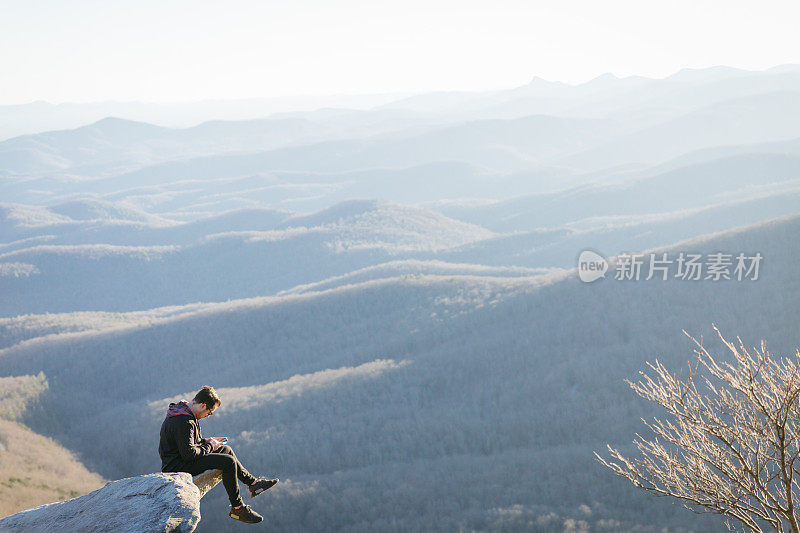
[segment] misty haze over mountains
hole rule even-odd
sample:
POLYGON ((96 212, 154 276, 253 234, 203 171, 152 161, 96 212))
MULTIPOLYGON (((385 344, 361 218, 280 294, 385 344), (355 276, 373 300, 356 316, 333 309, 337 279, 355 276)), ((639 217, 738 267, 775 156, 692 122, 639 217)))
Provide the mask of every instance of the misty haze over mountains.
MULTIPOLYGON (((53 127, 0 141, 0 381, 1 387, 32 382, 23 412, 10 421, 57 440, 92 471, 107 479, 157 471, 157 433, 167 403, 212 383, 223 395, 219 416, 203 423, 206 435, 225 434, 250 470, 286 480, 254 505, 283 531, 501 530, 506 531, 679 531, 720 529, 722 522, 643 495, 599 466, 592 456, 609 442, 625 450, 640 427, 639 417, 655 414, 624 385, 656 357, 676 372, 691 356, 692 343, 681 331, 710 338, 711 324, 751 345, 765 338, 772 352, 789 355, 798 347, 800 188, 800 66, 786 65, 757 73, 724 67, 682 71, 664 79, 600 77, 577 87, 541 80, 510 90, 479 93, 438 93, 356 101, 353 107, 267 115, 257 104, 191 110, 128 104, 117 116, 95 116, 114 104, 70 106, 68 115, 39 104, 0 109, 5 132, 24 131, 26 121, 53 127), (645 251, 677 257, 681 252, 763 255, 759 279, 615 280, 620 253, 645 251), (577 255, 588 248, 611 261, 605 279, 582 284, 575 272, 577 255), (52 414, 66 402, 71 406, 69 421, 52 414), (189 116, 231 118, 187 125, 189 116), (140 121, 161 115, 175 127, 140 121)), ((205 498, 200 531, 229 530, 224 491, 218 488, 205 498)))

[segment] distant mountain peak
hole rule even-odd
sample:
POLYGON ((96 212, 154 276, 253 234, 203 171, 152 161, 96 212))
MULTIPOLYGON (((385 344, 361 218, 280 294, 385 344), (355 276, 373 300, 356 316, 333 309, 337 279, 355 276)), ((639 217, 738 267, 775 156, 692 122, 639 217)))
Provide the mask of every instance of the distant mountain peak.
POLYGON ((299 215, 288 218, 284 223, 285 226, 290 227, 300 225, 311 225, 311 226, 334 223, 339 220, 358 216, 391 205, 397 205, 387 201, 378 199, 353 199, 343 201, 321 210, 317 212, 305 215, 299 215))
POLYGON ((582 84, 584 86, 588 87, 605 86, 613 84, 618 82, 623 79, 610 72, 606 72, 582 84))
POLYGON ((115 135, 142 132, 141 133, 162 131, 168 129, 163 127, 145 122, 137 121, 116 117, 106 117, 94 123, 76 129, 79 130, 90 130, 99 131, 105 134, 111 134, 115 135))
POLYGON ((148 123, 117 117, 110 116, 101 119, 91 124, 91 126, 100 127, 118 127, 122 125, 137 124, 146 124, 148 123))
POLYGON ((752 73, 750 71, 722 65, 703 68, 684 68, 666 78, 667 80, 687 82, 696 82, 711 81, 752 73))
POLYGON ((606 72, 592 79, 589 83, 596 81, 613 80, 617 80, 621 79, 620 77, 611 72, 606 72))
POLYGON ((767 68, 767 72, 774 73, 783 73, 796 72, 800 72, 800 64, 788 63, 786 64, 777 65, 768 69, 767 68))
POLYGON ((429 250, 450 248, 494 236, 492 232, 480 226, 450 218, 442 214, 419 207, 399 204, 384 200, 369 199, 344 201, 316 213, 289 218, 280 225, 284 228, 323 228, 335 235, 333 242, 337 246, 347 248, 380 248, 429 250))
POLYGON ((530 86, 555 86, 564 85, 564 83, 562 82, 549 81, 538 76, 534 76, 528 84, 530 86))
POLYGON ((112 202, 95 198, 86 197, 67 201, 50 207, 50 211, 59 215, 67 217, 73 220, 123 220, 152 223, 163 223, 167 221, 159 216, 150 214, 136 207, 128 205, 124 202, 112 202))

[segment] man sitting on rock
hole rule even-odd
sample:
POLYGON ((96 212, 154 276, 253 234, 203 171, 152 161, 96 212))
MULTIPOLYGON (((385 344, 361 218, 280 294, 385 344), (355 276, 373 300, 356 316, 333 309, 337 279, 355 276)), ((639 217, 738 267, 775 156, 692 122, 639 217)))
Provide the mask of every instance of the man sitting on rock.
POLYGON ((218 393, 211 386, 204 386, 195 396, 191 402, 170 403, 160 433, 159 454, 162 460, 162 472, 187 472, 194 476, 211 469, 220 469, 223 474, 223 484, 227 492, 231 505, 229 516, 247 523, 257 523, 262 521, 263 517, 244 504, 240 495, 237 479, 248 485, 252 498, 275 485, 279 479, 256 478, 247 471, 238 459, 231 448, 225 444, 226 438, 202 438, 199 420, 211 416, 221 403, 218 393))

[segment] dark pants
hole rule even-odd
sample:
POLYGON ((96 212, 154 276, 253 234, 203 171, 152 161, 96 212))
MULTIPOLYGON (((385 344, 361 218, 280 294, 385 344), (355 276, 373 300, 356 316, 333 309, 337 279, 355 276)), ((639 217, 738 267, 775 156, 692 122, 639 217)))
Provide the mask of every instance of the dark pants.
POLYGON ((218 469, 223 471, 223 484, 227 492, 231 505, 235 507, 243 504, 239 491, 237 479, 249 486, 256 480, 243 466, 229 446, 223 445, 214 452, 191 461, 181 463, 175 467, 174 471, 187 472, 194 476, 207 470, 218 469))

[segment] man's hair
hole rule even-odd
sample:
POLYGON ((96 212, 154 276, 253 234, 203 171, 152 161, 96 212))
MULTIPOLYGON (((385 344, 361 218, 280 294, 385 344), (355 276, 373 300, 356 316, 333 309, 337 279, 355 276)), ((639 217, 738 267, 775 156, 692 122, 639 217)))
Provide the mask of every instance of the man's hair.
POLYGON ((197 393, 193 399, 194 403, 200 403, 205 404, 208 409, 211 410, 217 407, 221 404, 221 401, 218 394, 214 388, 206 385, 197 393))

